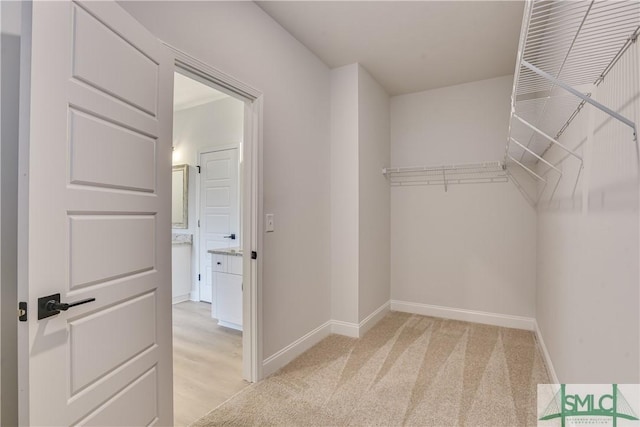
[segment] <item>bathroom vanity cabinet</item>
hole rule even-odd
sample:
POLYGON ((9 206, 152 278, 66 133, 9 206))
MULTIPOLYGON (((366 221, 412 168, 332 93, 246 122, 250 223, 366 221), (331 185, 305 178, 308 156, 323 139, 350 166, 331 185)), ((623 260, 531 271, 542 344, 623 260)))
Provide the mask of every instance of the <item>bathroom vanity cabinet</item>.
POLYGON ((209 251, 213 259, 213 289, 212 316, 218 320, 218 324, 222 326, 242 331, 242 304, 243 300, 242 251, 237 249, 215 249, 209 251))
POLYGON ((190 300, 191 284, 192 280, 191 267, 192 259, 191 255, 192 251, 192 234, 178 234, 174 233, 172 236, 172 304, 190 300))

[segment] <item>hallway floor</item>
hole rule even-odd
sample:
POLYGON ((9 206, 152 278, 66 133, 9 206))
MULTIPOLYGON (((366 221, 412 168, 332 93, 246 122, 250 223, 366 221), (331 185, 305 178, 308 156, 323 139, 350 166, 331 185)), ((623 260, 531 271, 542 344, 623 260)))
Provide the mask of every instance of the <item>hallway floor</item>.
POLYGON ((248 385, 242 378, 242 332, 218 326, 217 321, 210 316, 211 305, 206 303, 189 301, 173 305, 174 425, 187 426, 210 411, 248 385))

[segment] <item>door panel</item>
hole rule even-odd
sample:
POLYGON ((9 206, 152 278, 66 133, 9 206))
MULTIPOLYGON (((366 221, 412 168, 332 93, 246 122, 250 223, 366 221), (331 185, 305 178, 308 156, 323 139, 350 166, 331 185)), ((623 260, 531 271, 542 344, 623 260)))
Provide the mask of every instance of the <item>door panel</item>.
POLYGON ((152 292, 90 315, 79 318, 69 322, 71 395, 73 396, 82 389, 102 377, 111 370, 131 361, 138 354, 156 345, 156 294, 152 292), (136 322, 136 328, 129 327, 129 322, 136 322), (105 340, 104 336, 112 336, 112 340, 105 340), (117 335, 112 331, 118 331, 117 335))
POLYGON ((124 38, 110 28, 109 23, 102 22, 89 14, 87 10, 80 7, 73 7, 73 49, 72 53, 73 77, 83 81, 106 93, 118 98, 125 102, 142 110, 155 117, 157 110, 158 62, 136 47, 136 41, 124 38))
POLYGON ((162 45, 114 2, 33 2, 31 6, 31 62, 28 137, 28 186, 20 189, 28 200, 28 227, 20 237, 27 244, 20 279, 21 300, 29 301, 29 322, 20 324, 21 425, 125 425, 172 424, 170 207, 173 60, 162 45), (60 292, 62 302, 71 303, 88 297, 96 300, 38 321, 38 298, 60 292))
MULTIPOLYGON (((207 302, 214 302, 211 297, 216 294, 213 290, 212 261, 212 255, 206 251, 212 249, 234 247, 240 246, 239 226, 238 171, 238 150, 236 148, 200 154, 201 171, 200 194, 200 271, 201 275, 200 290, 200 299, 207 302), (232 234, 236 234, 235 240, 224 237, 232 234)), ((215 302, 212 306, 213 317, 217 315, 215 302)))
POLYGON ((229 205, 230 201, 230 188, 211 188, 207 189, 207 193, 205 198, 207 202, 207 207, 224 207, 229 205))
POLYGON ((74 215, 69 217, 70 247, 69 258, 73 261, 70 265, 70 289, 101 283, 118 278, 123 278, 144 271, 153 270, 155 266, 155 236, 157 227, 155 216, 147 215, 74 215))
POLYGON ((97 186, 151 192, 155 191, 155 163, 156 139, 86 113, 70 109, 70 129, 69 133, 71 157, 71 183, 76 184, 97 186), (119 169, 110 168, 114 164, 120 164, 119 169))
POLYGON ((157 409, 157 368, 153 367, 134 381, 123 390, 110 399, 86 418, 78 423, 78 425, 85 426, 118 426, 127 427, 133 425, 149 425, 156 419, 157 409), (133 414, 125 421, 119 415, 121 414, 133 414), (113 424, 114 420, 122 420, 121 422, 113 424))

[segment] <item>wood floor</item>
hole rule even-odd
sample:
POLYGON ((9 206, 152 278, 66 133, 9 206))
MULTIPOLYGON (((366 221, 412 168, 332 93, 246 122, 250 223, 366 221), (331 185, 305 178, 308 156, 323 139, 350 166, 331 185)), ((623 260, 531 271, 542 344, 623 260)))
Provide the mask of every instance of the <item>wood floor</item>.
POLYGON ((189 301, 173 305, 173 347, 174 369, 174 426, 187 426, 210 411, 248 385, 242 378, 242 336, 241 332, 218 326, 216 321, 210 317, 211 305, 206 303, 189 301))

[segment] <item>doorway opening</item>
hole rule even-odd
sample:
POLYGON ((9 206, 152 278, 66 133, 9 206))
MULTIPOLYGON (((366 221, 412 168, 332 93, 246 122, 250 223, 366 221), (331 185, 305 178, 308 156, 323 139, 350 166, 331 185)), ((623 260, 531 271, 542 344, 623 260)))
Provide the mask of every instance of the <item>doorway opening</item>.
POLYGON ((244 150, 247 128, 246 118, 251 102, 216 84, 177 66, 174 75, 172 218, 172 276, 174 380, 174 419, 177 426, 190 424, 246 386, 253 378, 244 370, 252 351, 244 348, 245 343, 252 344, 243 335, 249 331, 242 319, 247 317, 245 311, 245 291, 250 291, 244 276, 243 235, 243 202, 246 198, 244 150))

